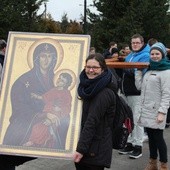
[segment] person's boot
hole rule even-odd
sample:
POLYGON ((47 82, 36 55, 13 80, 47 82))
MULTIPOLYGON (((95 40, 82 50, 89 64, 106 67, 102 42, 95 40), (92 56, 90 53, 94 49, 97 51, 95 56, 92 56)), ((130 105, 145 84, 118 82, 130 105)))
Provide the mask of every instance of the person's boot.
POLYGON ((129 157, 133 159, 136 159, 141 157, 142 155, 142 146, 135 145, 133 152, 129 153, 129 157))
POLYGON ((133 152, 134 148, 132 144, 131 143, 127 143, 125 147, 126 148, 120 149, 118 151, 119 154, 124 154, 122 155, 128 154, 132 152, 133 152))
POLYGON ((160 162, 160 170, 170 170, 168 168, 168 164, 163 162, 160 162))
POLYGON ((149 162, 144 170, 158 170, 157 159, 152 159, 152 157, 149 161, 149 162))

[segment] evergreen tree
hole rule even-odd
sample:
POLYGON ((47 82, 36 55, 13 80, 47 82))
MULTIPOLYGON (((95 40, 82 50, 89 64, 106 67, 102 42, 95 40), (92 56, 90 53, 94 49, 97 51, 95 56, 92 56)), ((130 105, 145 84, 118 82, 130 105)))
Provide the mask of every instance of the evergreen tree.
POLYGON ((66 30, 66 33, 69 34, 82 34, 83 32, 83 30, 80 24, 81 23, 79 23, 76 21, 74 21, 70 20, 70 22, 66 30))
POLYGON ((58 22, 54 21, 54 20, 51 15, 51 14, 48 13, 44 18, 43 17, 39 23, 40 31, 40 32, 49 33, 62 33, 60 22, 58 22))
POLYGON ((168 8, 165 6, 166 0, 158 1, 160 0, 151 0, 147 2, 149 3, 148 4, 146 10, 143 17, 143 21, 142 22, 144 23, 143 28, 145 32, 144 34, 147 40, 148 39, 153 37, 166 44, 170 43, 170 32, 168 29, 170 22, 170 16, 168 16, 166 12, 168 8))
POLYGON ((43 2, 47 2, 49 0, 25 0, 27 1, 19 0, 4 0, 1 2, 0 9, 0 26, 1 24, 0 33, 0 37, 2 37, 6 39, 9 31, 39 31, 39 22, 41 19, 42 15, 37 15, 37 13, 39 9, 43 2))
POLYGON ((62 33, 66 33, 67 28, 69 24, 68 20, 67 13, 64 13, 61 20, 61 25, 62 33))
POLYGON ((88 17, 90 22, 89 31, 88 33, 92 36, 92 46, 95 46, 99 52, 103 52, 104 49, 108 47, 109 42, 114 41, 120 43, 129 42, 132 35, 136 33, 139 33, 143 35, 146 41, 150 38, 153 37, 165 42, 166 44, 169 41, 167 37, 170 35, 169 28, 168 16, 166 15, 167 7, 165 6, 166 0, 161 0, 163 1, 157 0, 93 0, 93 4, 97 9, 99 11, 99 15, 97 15, 88 11, 88 17))

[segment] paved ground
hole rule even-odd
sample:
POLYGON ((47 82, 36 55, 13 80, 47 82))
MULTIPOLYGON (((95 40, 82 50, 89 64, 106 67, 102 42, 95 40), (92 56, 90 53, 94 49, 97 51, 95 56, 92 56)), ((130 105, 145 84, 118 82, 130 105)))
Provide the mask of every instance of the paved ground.
MULTIPOLYGON (((145 167, 147 163, 148 159, 148 144, 146 141, 144 144, 143 151, 143 155, 141 158, 137 159, 129 159, 127 155, 119 155, 116 150, 113 151, 113 155, 111 169, 109 170, 143 170, 145 167)), ((38 159, 28 162, 16 168, 16 170, 75 170, 74 165, 75 164, 71 161, 65 160, 60 160, 56 159, 54 160, 50 159, 38 158, 38 159)), ((165 134, 164 134, 168 149, 168 156, 170 160, 170 128, 169 128, 165 130, 165 134)), ((169 163, 169 168, 170 166, 170 161, 169 163)))

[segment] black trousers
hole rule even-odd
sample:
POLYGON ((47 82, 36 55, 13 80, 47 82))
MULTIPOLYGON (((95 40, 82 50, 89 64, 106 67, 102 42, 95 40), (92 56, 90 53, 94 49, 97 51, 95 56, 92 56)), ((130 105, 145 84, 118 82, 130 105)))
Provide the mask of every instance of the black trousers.
POLYGON ((4 169, 3 167, 3 170, 15 170, 15 167, 10 167, 12 168, 6 168, 4 169))
POLYGON ((75 163, 76 170, 104 170, 104 167, 103 166, 99 166, 89 165, 85 164, 75 163))
POLYGON ((158 158, 158 154, 159 154, 159 161, 162 162, 166 163, 168 161, 167 158, 167 146, 164 139, 163 134, 163 130, 157 129, 146 128, 146 129, 148 136, 149 140, 149 144, 150 158, 155 159, 157 159, 158 158))
POLYGON ((36 158, 28 157, 20 156, 4 155, 0 155, 0 170, 15 170, 15 167, 24 163, 28 161, 30 161, 36 158))
POLYGON ((170 109, 169 107, 167 114, 167 118, 166 123, 170 123, 170 109))

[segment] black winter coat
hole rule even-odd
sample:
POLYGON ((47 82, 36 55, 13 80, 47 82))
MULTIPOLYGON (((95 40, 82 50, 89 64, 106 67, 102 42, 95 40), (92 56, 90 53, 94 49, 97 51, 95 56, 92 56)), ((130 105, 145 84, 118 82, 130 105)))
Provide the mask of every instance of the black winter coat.
POLYGON ((2 66, 3 67, 4 62, 4 58, 5 56, 1 54, 0 55, 0 63, 2 66))
POLYGON ((122 77, 121 86, 120 85, 121 89, 121 92, 126 96, 137 96, 141 94, 141 91, 136 88, 135 81, 135 74, 133 69, 127 69, 126 71, 125 69, 122 77))
POLYGON ((109 168, 111 164, 112 154, 112 134, 111 129, 112 131, 111 125, 112 125, 115 108, 116 103, 115 96, 112 90, 108 88, 104 88, 103 90, 98 93, 95 97, 90 100, 84 100, 83 103, 83 109, 82 116, 81 129, 80 138, 77 146, 77 150, 78 152, 83 154, 83 158, 81 159, 80 163, 86 163, 86 164, 102 166, 109 168))

